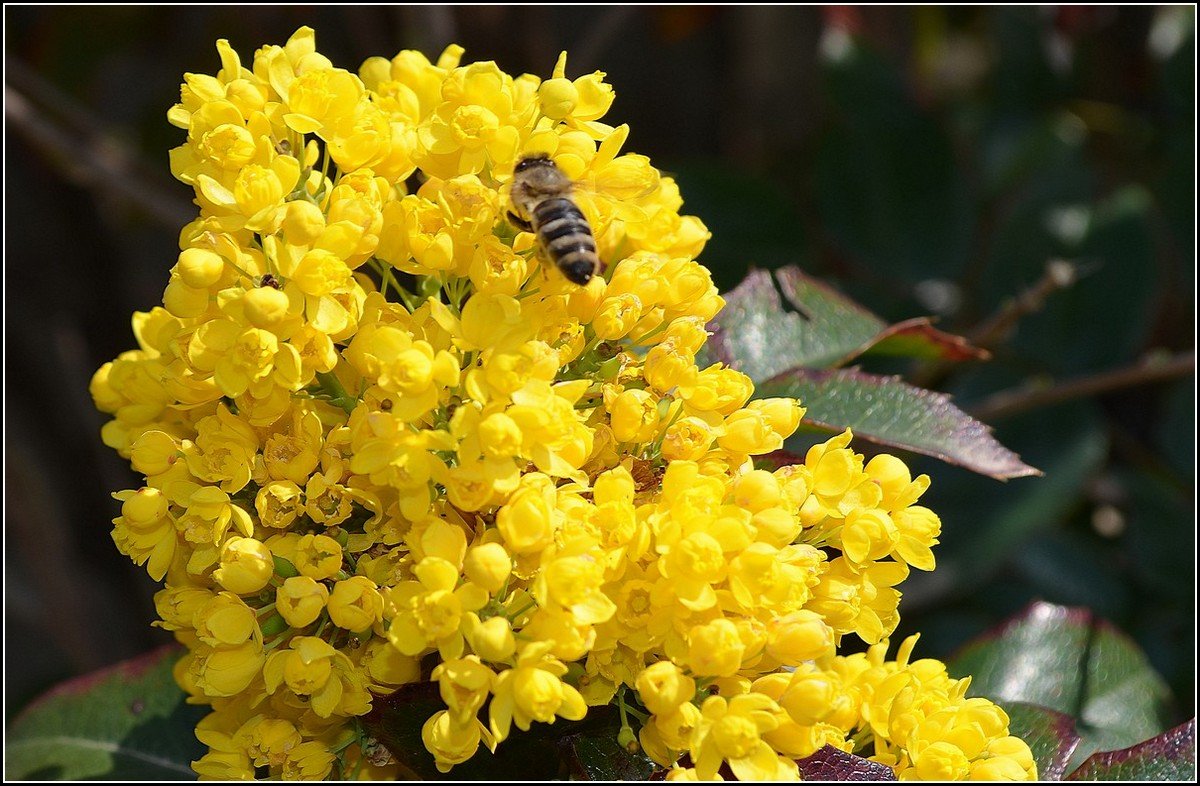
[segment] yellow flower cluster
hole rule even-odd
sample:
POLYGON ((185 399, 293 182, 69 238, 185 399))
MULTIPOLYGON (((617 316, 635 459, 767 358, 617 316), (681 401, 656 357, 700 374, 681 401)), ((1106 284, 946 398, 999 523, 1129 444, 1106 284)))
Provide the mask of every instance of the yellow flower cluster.
POLYGON ((1008 735, 1004 712, 963 692, 936 661, 882 661, 908 568, 931 569, 940 522, 916 502, 929 484, 890 455, 865 460, 849 448, 850 432, 810 449, 802 464, 757 470, 753 458, 779 449, 804 414, 794 399, 754 399, 750 378, 720 364, 699 368, 696 359, 723 301, 697 257, 709 235, 697 217, 681 216, 679 189, 640 155, 620 152, 629 130, 601 123, 614 97, 601 72, 569 80, 563 55, 549 80, 504 74, 491 62, 460 65, 461 47, 449 47, 434 64, 413 50, 367 60, 356 74, 332 66, 303 27, 283 46, 262 47, 246 67, 223 40, 217 76, 189 74, 168 117, 188 138, 171 156, 172 173, 194 189, 200 216, 185 228, 161 306, 133 318, 138 347, 100 368, 90 388, 98 408, 112 415, 101 436, 145 477, 145 487, 118 493, 115 544, 165 586, 157 597, 161 623, 189 648, 176 676, 195 702, 213 707, 196 732, 211 750, 193 766, 206 779, 395 777, 397 765, 357 722, 377 698, 418 679, 436 681, 447 708, 427 719, 421 736, 443 771, 535 723, 582 719, 590 707, 614 702, 641 723, 640 743, 649 755, 681 777, 714 778, 726 764, 738 778, 796 778, 795 760, 825 744, 872 754, 907 778, 1034 777, 1029 749, 1008 735), (571 180, 609 271, 582 287, 569 282, 539 254, 536 238, 508 223, 508 188, 519 156, 546 153, 571 180), (837 657, 835 647, 849 633, 875 645, 868 655, 837 657))

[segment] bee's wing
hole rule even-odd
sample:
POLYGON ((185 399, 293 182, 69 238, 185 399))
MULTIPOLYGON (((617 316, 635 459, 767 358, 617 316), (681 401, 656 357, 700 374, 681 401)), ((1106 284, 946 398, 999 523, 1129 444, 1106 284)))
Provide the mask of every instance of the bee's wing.
POLYGON ((593 204, 610 206, 613 216, 627 223, 634 223, 648 220, 650 213, 647 209, 636 203, 650 196, 658 190, 660 182, 658 178, 644 188, 634 192, 627 191, 618 195, 598 187, 594 174, 590 174, 575 182, 575 193, 577 198, 590 200, 593 204))

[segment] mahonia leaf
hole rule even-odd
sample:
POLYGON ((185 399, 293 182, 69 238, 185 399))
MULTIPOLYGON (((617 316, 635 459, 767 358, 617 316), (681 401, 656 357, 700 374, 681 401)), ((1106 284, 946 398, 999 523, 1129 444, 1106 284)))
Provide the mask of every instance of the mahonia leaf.
POLYGON ((1045 707, 1019 702, 1006 702, 1001 705, 1010 718, 1009 733, 1028 743, 1036 763, 1039 781, 1062 781, 1073 752, 1081 741, 1070 716, 1045 707))
POLYGON ((824 371, 796 369, 756 385, 756 397, 795 396, 807 407, 804 423, 835 433, 851 427, 857 437, 891 447, 906 449, 933 457, 1000 480, 1040 474, 1038 470, 1023 463, 1017 455, 1005 448, 992 436, 990 427, 969 416, 953 404, 948 395, 914 387, 897 378, 867 374, 855 369, 824 371))
MULTIPOLYGON (((986 350, 973 346, 966 338, 944 332, 933 327, 931 318, 919 317, 900 322, 886 328, 874 338, 871 344, 861 349, 861 353, 956 361, 977 360, 989 360, 992 354, 986 350)), ((849 361, 853 357, 847 357, 843 362, 849 361)))
POLYGON ((196 776, 189 763, 205 754, 205 747, 195 738, 194 727, 210 708, 186 704, 184 695, 171 674, 181 649, 172 645, 61 685, 32 703, 7 728, 5 751, 5 779, 69 780, 92 779, 139 781, 166 780, 194 780, 196 776))
POLYGON ((971 642, 947 664, 952 675, 973 677, 969 694, 1001 702, 1023 702, 1043 706, 1070 716, 1081 739, 1071 758, 1076 764, 1095 751, 1126 748, 1161 732, 1166 726, 1170 698, 1168 688, 1133 641, 1087 610, 1036 602, 997 630, 971 642))
POLYGON ((753 270, 739 286, 725 295, 726 306, 708 328, 713 334, 707 345, 709 357, 744 372, 757 382, 789 370, 800 368, 827 368, 841 365, 869 350, 884 354, 953 360, 987 358, 987 353, 970 345, 966 339, 933 329, 928 318, 915 318, 889 327, 885 321, 823 283, 790 266, 775 271, 753 270))
POLYGON ((805 456, 786 450, 777 450, 766 454, 753 457, 754 468, 773 472, 781 467, 804 463, 805 456))
MULTIPOLYGON (((559 753, 565 762, 573 780, 616 781, 647 781, 658 766, 641 753, 628 750, 618 743, 619 720, 614 713, 610 723, 597 725, 563 737, 558 742, 559 753)), ((602 709, 593 707, 589 715, 602 709)))
MULTIPOLYGON (((363 724, 372 737, 384 745, 391 753, 407 777, 413 779, 435 780, 450 777, 437 771, 433 757, 425 747, 421 737, 421 730, 424 724, 433 714, 446 708, 436 684, 431 682, 418 682, 404 685, 385 697, 374 696, 371 712, 362 717, 363 724)), ((469 762, 454 769, 455 777, 470 780, 470 776, 462 769, 469 766, 469 762)))
POLYGON ((830 366, 865 344, 887 326, 882 320, 821 284, 800 274, 796 267, 777 271, 775 279, 769 270, 753 270, 739 286, 725 295, 726 306, 708 328, 713 333, 707 345, 718 360, 745 373, 757 382, 794 368, 830 366))
POLYGON ((843 751, 827 744, 811 755, 803 759, 797 760, 802 781, 897 781, 896 777, 891 767, 843 751))
POLYGON ((1195 718, 1177 727, 1124 750, 1095 753, 1065 779, 1067 780, 1138 781, 1197 781, 1195 718))

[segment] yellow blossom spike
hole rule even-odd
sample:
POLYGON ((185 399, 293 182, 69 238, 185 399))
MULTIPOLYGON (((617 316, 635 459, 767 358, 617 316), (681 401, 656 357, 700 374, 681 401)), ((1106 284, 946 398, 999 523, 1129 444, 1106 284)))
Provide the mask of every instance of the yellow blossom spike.
POLYGON ((422 740, 442 773, 536 725, 582 719, 594 705, 623 704, 630 723, 620 739, 640 746, 674 778, 797 779, 796 761, 823 747, 871 751, 900 777, 1037 778, 1029 747, 1009 734, 1007 716, 932 659, 913 660, 914 636, 888 661, 886 639, 898 626, 901 585, 911 569, 931 570, 942 522, 918 501, 930 483, 893 457, 856 454, 849 430, 809 449, 803 464, 755 470, 754 457, 778 449, 806 412, 794 398, 757 399, 751 378, 720 363, 704 367, 708 324, 725 304, 707 269, 696 260, 710 235, 701 219, 684 214, 680 187, 637 151, 623 152, 631 128, 602 123, 616 95, 600 70, 569 79, 564 51, 547 75, 508 75, 494 62, 463 63, 463 48, 451 43, 434 62, 415 50, 368 58, 359 68, 340 68, 317 50, 314 30, 302 26, 282 45, 263 46, 244 59, 221 39, 214 74, 186 74, 167 121, 181 130, 169 170, 194 193, 197 215, 182 230, 160 305, 133 317, 133 347, 95 372, 88 388, 107 420, 100 434, 145 480, 121 493, 111 535, 118 549, 165 586, 155 599, 161 621, 189 650, 175 671, 193 702, 214 707, 196 730, 209 751, 192 765, 205 778, 395 778, 399 770, 353 734, 374 700, 431 670, 447 709, 422 720, 422 740), (513 205, 517 169, 552 165, 563 179, 556 209, 577 209, 607 270, 582 287, 560 275, 543 246, 556 241, 555 214, 513 205), (838 656, 835 647, 851 634, 873 646, 864 654, 838 656), (634 689, 649 717, 629 704, 634 689))

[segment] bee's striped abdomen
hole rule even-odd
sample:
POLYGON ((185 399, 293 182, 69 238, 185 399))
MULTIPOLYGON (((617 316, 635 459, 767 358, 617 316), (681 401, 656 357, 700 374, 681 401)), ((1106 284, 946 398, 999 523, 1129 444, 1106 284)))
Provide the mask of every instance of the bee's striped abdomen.
POLYGON ((570 281, 583 286, 602 270, 591 229, 581 210, 569 198, 555 197, 541 201, 533 210, 532 221, 535 232, 545 252, 570 281))

